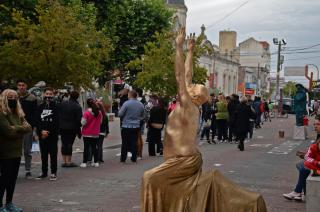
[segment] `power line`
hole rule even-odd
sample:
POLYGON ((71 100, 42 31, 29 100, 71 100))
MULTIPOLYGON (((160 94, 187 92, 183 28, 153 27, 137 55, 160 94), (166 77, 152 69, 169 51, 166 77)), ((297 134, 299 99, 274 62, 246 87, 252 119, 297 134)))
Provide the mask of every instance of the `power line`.
POLYGON ((319 56, 309 57, 305 57, 293 58, 285 59, 285 61, 301 60, 305 60, 317 58, 320 58, 320 54, 319 56))
POLYGON ((320 45, 320 44, 316 43, 318 44, 308 44, 300 46, 286 46, 287 49, 296 49, 303 48, 307 48, 311 46, 316 46, 320 45))
POLYGON ((311 49, 315 47, 320 46, 320 44, 316 44, 308 47, 300 48, 292 49, 288 48, 290 49, 285 48, 284 51, 290 52, 291 51, 298 51, 311 49))
POLYGON ((223 21, 232 15, 248 3, 249 3, 250 0, 247 1, 243 3, 239 6, 233 10, 228 14, 226 15, 222 18, 218 20, 212 24, 207 27, 207 30, 210 31, 210 29, 216 25, 217 24, 223 21))

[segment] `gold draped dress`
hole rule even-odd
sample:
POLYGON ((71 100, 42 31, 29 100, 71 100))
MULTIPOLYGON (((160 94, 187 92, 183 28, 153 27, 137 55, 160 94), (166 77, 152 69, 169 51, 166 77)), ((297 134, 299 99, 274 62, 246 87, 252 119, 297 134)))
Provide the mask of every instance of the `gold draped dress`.
POLYGON ((142 180, 141 203, 141 212, 267 212, 265 203, 261 195, 247 190, 235 184, 222 175, 219 171, 215 170, 202 175, 202 157, 196 146, 196 132, 198 124, 199 111, 197 107, 189 105, 180 108, 180 105, 170 114, 165 133, 164 152, 165 162, 158 166, 145 172, 142 180))

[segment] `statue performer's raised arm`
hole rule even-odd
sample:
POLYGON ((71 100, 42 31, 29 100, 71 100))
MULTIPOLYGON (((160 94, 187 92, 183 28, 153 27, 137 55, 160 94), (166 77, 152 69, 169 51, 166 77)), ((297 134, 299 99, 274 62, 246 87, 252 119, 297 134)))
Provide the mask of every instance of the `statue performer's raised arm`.
POLYGON ((193 34, 188 39, 188 51, 186 61, 184 61, 183 47, 185 43, 185 30, 183 27, 178 33, 176 40, 175 71, 179 98, 180 102, 168 117, 165 131, 164 146, 164 157, 165 161, 160 165, 144 173, 142 182, 141 201, 141 212, 230 212, 266 212, 265 203, 260 195, 246 190, 234 184, 225 178, 219 171, 215 170, 206 174, 202 174, 202 157, 197 147, 197 132, 199 125, 199 107, 208 100, 209 94, 207 89, 204 85, 192 84, 193 52, 195 42, 193 34))
POLYGON ((194 47, 195 43, 194 36, 191 35, 188 39, 188 52, 186 62, 184 60, 183 47, 185 43, 185 30, 183 27, 179 32, 179 33, 176 39, 175 71, 175 74, 177 83, 179 99, 180 101, 178 105, 168 118, 167 126, 165 131, 164 152, 165 159, 177 156, 188 156, 196 154, 198 152, 197 145, 197 131, 199 124, 198 122, 199 118, 199 106, 208 101, 209 95, 207 88, 203 85, 196 85, 192 84, 192 70, 193 64, 192 60, 194 47))

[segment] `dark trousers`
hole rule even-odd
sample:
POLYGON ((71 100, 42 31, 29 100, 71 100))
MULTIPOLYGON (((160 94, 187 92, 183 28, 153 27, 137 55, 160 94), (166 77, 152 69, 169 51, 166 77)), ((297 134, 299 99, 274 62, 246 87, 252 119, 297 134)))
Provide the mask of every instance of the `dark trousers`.
POLYGON ((61 154, 67 156, 72 156, 72 148, 76 137, 77 131, 75 130, 60 130, 61 134, 61 143, 62 141, 61 150, 61 154))
POLYGON ((136 162, 137 158, 137 145, 138 133, 140 129, 141 128, 122 128, 121 131, 122 142, 121 151, 121 162, 125 162, 126 160, 128 151, 130 151, 132 154, 131 160, 132 162, 136 162))
POLYGON ((233 123, 228 123, 228 135, 229 133, 228 137, 229 141, 232 141, 234 136, 235 136, 235 128, 233 123))
POLYGON ((6 204, 11 203, 12 201, 14 192, 20 164, 21 158, 19 157, 20 158, 8 159, 0 159, 0 190, 1 202, 0 207, 4 206, 3 205, 3 200, 4 194, 6 191, 6 204))
POLYGON ((249 137, 251 140, 253 136, 253 132, 255 123, 254 121, 249 121, 249 133, 248 131, 249 135, 249 137))
POLYGON ((227 120, 223 119, 218 119, 217 122, 218 134, 218 138, 219 142, 221 140, 225 141, 223 140, 227 140, 227 120))
POLYGON ((39 139, 40 150, 41 154, 42 168, 42 172, 45 176, 48 172, 48 155, 50 155, 50 166, 52 175, 57 173, 57 163, 58 143, 58 137, 49 137, 45 139, 39 139))
POLYGON ((100 135, 98 140, 97 143, 97 149, 98 153, 97 158, 98 156, 98 161, 101 161, 99 162, 103 161, 103 144, 105 136, 104 135, 100 135))
POLYGON ((299 172, 299 175, 298 182, 294 191, 298 193, 300 193, 304 192, 305 195, 306 193, 306 180, 308 177, 311 171, 310 170, 305 168, 304 165, 304 161, 300 161, 296 166, 299 172))
POLYGON ((162 129, 158 129, 150 127, 149 126, 147 134, 148 148, 149 156, 156 156, 156 152, 155 145, 157 145, 157 153, 162 153, 163 151, 163 145, 161 141, 161 133, 162 129))
POLYGON ((217 128, 216 124, 216 120, 212 120, 211 123, 211 128, 210 126, 211 129, 212 135, 212 139, 213 141, 216 135, 217 128))
POLYGON ((239 139, 239 147, 242 152, 244 149, 244 141, 247 136, 247 131, 244 132, 238 132, 237 135, 236 134, 238 141, 239 139))
POLYGON ((205 135, 208 141, 209 140, 210 132, 210 126, 204 126, 202 130, 201 134, 200 138, 201 137, 202 140, 205 135))
POLYGON ((25 169, 27 172, 31 170, 32 156, 32 150, 33 136, 33 132, 28 132, 30 133, 25 134, 23 140, 24 157, 25 159, 25 169))
POLYGON ((97 163, 98 161, 98 150, 97 146, 98 140, 100 138, 88 137, 83 137, 84 146, 83 157, 83 163, 87 163, 89 160, 91 152, 91 150, 94 158, 94 162, 97 163))

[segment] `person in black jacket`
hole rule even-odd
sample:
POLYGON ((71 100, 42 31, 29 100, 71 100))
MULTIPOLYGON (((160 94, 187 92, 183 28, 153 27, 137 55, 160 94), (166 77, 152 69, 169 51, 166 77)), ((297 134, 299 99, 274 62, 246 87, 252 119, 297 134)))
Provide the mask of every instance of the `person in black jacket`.
MULTIPOLYGON (((203 123, 203 128, 200 137, 201 141, 205 135, 207 139, 207 141, 210 145, 211 142, 209 136, 210 138, 210 130, 213 128, 212 121, 214 115, 215 117, 214 113, 213 106, 211 102, 207 102, 206 105, 207 105, 205 110, 201 112, 203 113, 202 117, 204 124, 203 123)), ((212 142, 215 143, 217 143, 214 140, 215 133, 214 135, 213 133, 212 142)))
MULTIPOLYGON (((18 80, 17 83, 17 92, 19 96, 19 101, 25 114, 25 118, 31 126, 33 130, 35 126, 35 119, 37 107, 37 98, 32 94, 27 91, 27 85, 26 81, 22 80, 18 80)), ((31 149, 32 151, 33 135, 33 131, 31 131, 24 135, 23 140, 23 150, 25 161, 25 168, 26 172, 25 177, 27 178, 31 177, 31 170, 32 154, 31 149)))
POLYGON ((97 103, 98 106, 100 111, 102 114, 102 121, 100 127, 100 131, 99 138, 97 143, 98 157, 98 163, 102 163, 104 162, 103 157, 103 145, 105 137, 107 137, 109 133, 109 121, 108 116, 103 106, 103 103, 100 99, 97 103))
POLYGON ((47 177, 48 167, 48 156, 50 153, 50 159, 51 175, 50 180, 56 180, 57 178, 56 173, 57 175, 57 161, 58 145, 59 125, 58 108, 56 104, 53 100, 54 92, 53 88, 48 87, 44 91, 44 102, 38 107, 37 114, 37 124, 36 124, 40 147, 42 164, 42 174, 36 179, 42 179, 47 177))
MULTIPOLYGON (((228 141, 231 142, 233 141, 233 136, 235 136, 235 115, 236 109, 239 103, 239 96, 235 94, 232 94, 231 96, 231 100, 228 104, 229 120, 228 125, 229 123, 229 132, 228 141)), ((236 139, 237 141, 237 138, 236 139)))
POLYGON ((150 117, 148 120, 147 125, 148 129, 147 136, 148 148, 149 156, 156 156, 155 144, 156 146, 157 144, 157 153, 160 153, 160 155, 163 155, 163 145, 161 139, 161 133, 165 124, 166 120, 166 116, 167 112, 164 108, 163 100, 159 98, 158 103, 158 105, 153 107, 150 111, 150 117))
POLYGON ((241 99, 240 104, 237 105, 235 112, 235 131, 236 135, 239 140, 239 143, 238 148, 241 150, 239 151, 244 151, 244 141, 247 136, 249 129, 249 120, 252 116, 252 112, 250 106, 247 105, 247 99, 244 95, 241 99))
POLYGON ((82 109, 80 105, 77 100, 80 94, 76 91, 72 91, 70 94, 70 99, 66 101, 62 101, 62 102, 59 106, 59 123, 61 139, 62 144, 61 147, 61 151, 64 163, 63 162, 62 167, 76 167, 77 165, 71 162, 72 158, 72 150, 73 144, 77 135, 81 139, 81 127, 82 109))

